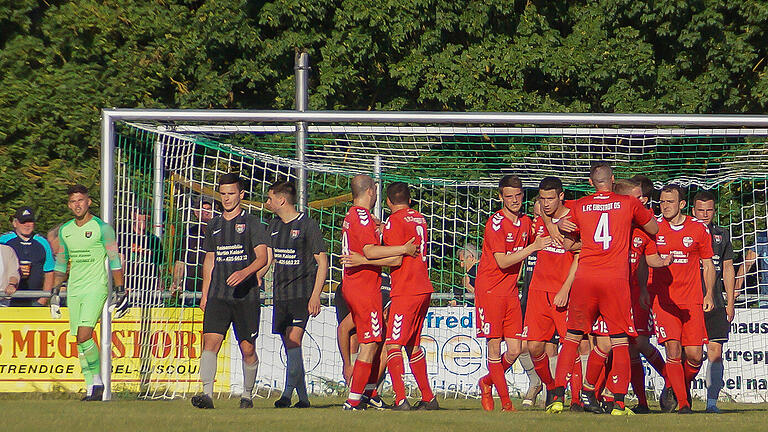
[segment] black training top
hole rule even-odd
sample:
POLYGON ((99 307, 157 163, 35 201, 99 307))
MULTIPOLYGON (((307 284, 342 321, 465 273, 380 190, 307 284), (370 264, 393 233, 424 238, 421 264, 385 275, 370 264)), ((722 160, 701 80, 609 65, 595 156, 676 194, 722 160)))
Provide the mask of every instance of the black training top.
POLYGON ((274 259, 273 290, 274 299, 278 301, 309 298, 313 290, 317 269, 317 265, 314 255, 326 251, 326 246, 318 224, 304 213, 300 213, 295 219, 285 224, 279 217, 275 217, 269 222, 268 229, 269 245, 273 250, 274 259))

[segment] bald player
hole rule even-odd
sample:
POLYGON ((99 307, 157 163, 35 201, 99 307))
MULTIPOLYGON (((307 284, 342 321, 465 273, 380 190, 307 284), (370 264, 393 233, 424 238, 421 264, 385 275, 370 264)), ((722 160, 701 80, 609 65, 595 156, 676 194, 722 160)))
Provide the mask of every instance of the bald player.
MULTIPOLYGON (((607 325, 614 354, 614 371, 609 378, 616 383, 612 415, 635 415, 623 405, 630 378, 629 337, 637 335, 632 321, 628 258, 633 224, 640 226, 649 234, 655 235, 658 227, 650 212, 636 198, 617 194, 612 191, 614 180, 612 168, 606 163, 600 162, 593 165, 590 171, 590 184, 597 190, 594 194, 581 198, 574 203, 570 218, 578 229, 570 235, 579 237, 582 244, 579 263, 572 287, 568 311, 566 336, 562 339, 563 347, 558 357, 553 400, 546 411, 553 413, 562 412, 566 384, 578 353, 578 347, 585 333, 589 331, 598 315, 602 316, 607 325)), ((597 404, 593 387, 585 383, 582 392, 587 405, 597 404)))

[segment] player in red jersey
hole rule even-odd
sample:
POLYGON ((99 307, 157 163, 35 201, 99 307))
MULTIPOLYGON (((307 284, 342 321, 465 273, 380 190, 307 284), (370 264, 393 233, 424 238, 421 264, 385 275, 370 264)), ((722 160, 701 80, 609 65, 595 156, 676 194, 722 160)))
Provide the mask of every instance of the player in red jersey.
MULTIPOLYGON (((554 332, 564 336, 566 332, 566 319, 569 294, 578 263, 578 254, 553 244, 538 252, 529 289, 523 334, 527 341, 527 345, 536 371, 546 388, 549 395, 554 388, 554 381, 550 368, 550 360, 545 350, 545 346, 551 339, 554 332)), ((554 177, 546 177, 540 182, 538 201, 543 213, 555 223, 571 211, 563 204, 564 196, 561 180, 554 177)), ((543 218, 537 218, 534 224, 534 238, 550 235, 543 218)))
POLYGON ((420 346, 421 332, 430 302, 433 289, 429 276, 427 262, 428 227, 424 216, 410 207, 410 193, 408 185, 402 182, 394 182, 386 188, 387 205, 391 212, 383 231, 383 241, 385 245, 401 245, 413 238, 418 249, 415 257, 405 255, 400 266, 392 267, 391 274, 392 287, 391 295, 390 318, 388 322, 386 344, 387 364, 396 398, 393 410, 411 410, 410 404, 407 399, 403 380, 404 370, 402 347, 406 349, 409 359, 410 368, 421 392, 421 399, 412 409, 429 410, 439 409, 439 405, 430 387, 424 351, 420 346))
MULTIPOLYGON (((614 370, 610 379, 615 382, 615 405, 611 415, 634 415, 624 405, 624 399, 630 376, 629 342, 627 337, 636 335, 632 319, 629 283, 629 254, 630 236, 633 223, 643 227, 649 234, 654 235, 658 229, 651 212, 644 208, 636 198, 612 193, 614 179, 611 167, 605 163, 597 163, 590 169, 590 184, 596 189, 596 193, 579 199, 574 203, 570 217, 577 227, 582 246, 578 267, 571 291, 567 322, 568 331, 562 341, 563 347, 558 358, 553 401, 546 411, 554 413, 562 412, 565 386, 578 352, 578 345, 599 314, 604 318, 609 329, 614 356, 614 370)), ((593 384, 585 381, 582 393, 586 402, 585 409, 596 404, 593 384)))
POLYGON ((347 258, 343 270, 344 298, 350 310, 358 334, 359 351, 353 370, 349 396, 343 407, 346 411, 363 408, 360 402, 366 387, 377 382, 384 323, 382 308, 381 289, 381 266, 396 266, 401 264, 404 256, 417 253, 413 238, 402 245, 388 246, 381 246, 374 219, 370 212, 377 199, 376 184, 369 175, 357 175, 351 181, 353 204, 343 222, 342 237, 342 255, 346 257, 356 254, 362 262, 357 266, 347 258), (366 254, 377 259, 365 259, 366 254))
MULTIPOLYGON (((689 399, 690 384, 697 374, 701 366, 703 351, 703 344, 707 343, 707 335, 703 313, 713 309, 713 293, 715 274, 711 236, 706 225, 694 218, 681 214, 686 204, 684 192, 680 186, 672 184, 664 187, 660 195, 661 216, 655 245, 662 256, 672 256, 672 263, 666 268, 652 269, 649 286, 654 297, 652 305, 657 338, 665 347, 667 360, 665 369, 668 381, 677 399, 678 412, 683 414, 692 412, 689 399), (707 295, 702 294, 702 272, 707 295)), ((663 410, 669 411, 675 407, 666 396, 670 392, 666 389, 663 410)))
POLYGON ((548 236, 541 236, 531 243, 532 234, 532 220, 521 212, 524 197, 522 183, 517 176, 503 176, 499 183, 499 197, 503 205, 502 209, 492 215, 486 223, 482 253, 477 275, 475 289, 476 312, 480 327, 480 332, 487 340, 487 357, 489 374, 480 379, 479 383, 482 399, 482 405, 485 410, 493 410, 493 402, 491 384, 495 386, 502 404, 502 410, 509 411, 515 410, 509 396, 505 372, 515 361, 522 349, 522 315, 517 286, 522 261, 529 255, 550 245, 551 241, 548 236), (501 340, 505 342, 507 349, 503 356, 501 352, 501 340))

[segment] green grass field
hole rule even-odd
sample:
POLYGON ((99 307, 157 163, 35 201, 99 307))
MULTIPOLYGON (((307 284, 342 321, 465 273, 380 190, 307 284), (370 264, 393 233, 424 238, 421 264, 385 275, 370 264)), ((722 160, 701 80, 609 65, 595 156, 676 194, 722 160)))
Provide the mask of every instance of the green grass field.
MULTIPOLYGON (((296 431, 445 431, 484 432, 493 430, 554 431, 676 431, 768 431, 768 404, 752 405, 722 404, 725 414, 717 415, 698 413, 688 416, 673 414, 654 414, 623 417, 577 413, 564 413, 556 416, 548 415, 539 410, 510 413, 495 412, 487 413, 482 411, 477 400, 441 400, 442 410, 430 412, 391 412, 370 410, 363 412, 343 412, 340 407, 343 399, 319 398, 312 400, 314 407, 310 409, 273 409, 271 399, 256 399, 254 409, 240 411, 238 398, 216 400, 216 410, 200 410, 191 406, 189 399, 166 401, 151 401, 124 399, 101 403, 84 403, 74 399, 5 394, 0 397, 0 411, 2 415, 2 431, 49 431, 53 432, 124 431, 134 432, 275 430, 296 431)), ((703 403, 696 401, 694 410, 703 410, 703 403)))

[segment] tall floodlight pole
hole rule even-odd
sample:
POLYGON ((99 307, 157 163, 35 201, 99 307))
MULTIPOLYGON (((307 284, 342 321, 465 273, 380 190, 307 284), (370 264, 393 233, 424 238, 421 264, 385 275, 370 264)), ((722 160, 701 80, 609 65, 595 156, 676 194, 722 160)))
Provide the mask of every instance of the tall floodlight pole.
MULTIPOLYGON (((298 203, 300 211, 306 209, 307 201, 307 182, 305 164, 307 129, 307 122, 303 121, 296 122, 296 157, 299 164, 297 173, 298 203)), ((309 59, 308 53, 301 51, 296 53, 295 63, 296 111, 301 112, 305 112, 308 105, 308 93, 309 59)))
MULTIPOLYGON (((101 183, 100 187, 101 201, 101 218, 106 224, 114 225, 114 153, 115 149, 114 136, 114 124, 108 113, 102 111, 101 152, 101 183)), ((103 306, 101 321, 100 348, 101 376, 104 385, 103 400, 111 400, 111 367, 112 363, 111 352, 111 314, 109 310, 109 297, 103 306)), ((107 276, 108 292, 112 291, 112 278, 107 276)), ((107 262, 104 262, 109 276, 111 272, 107 262)))

